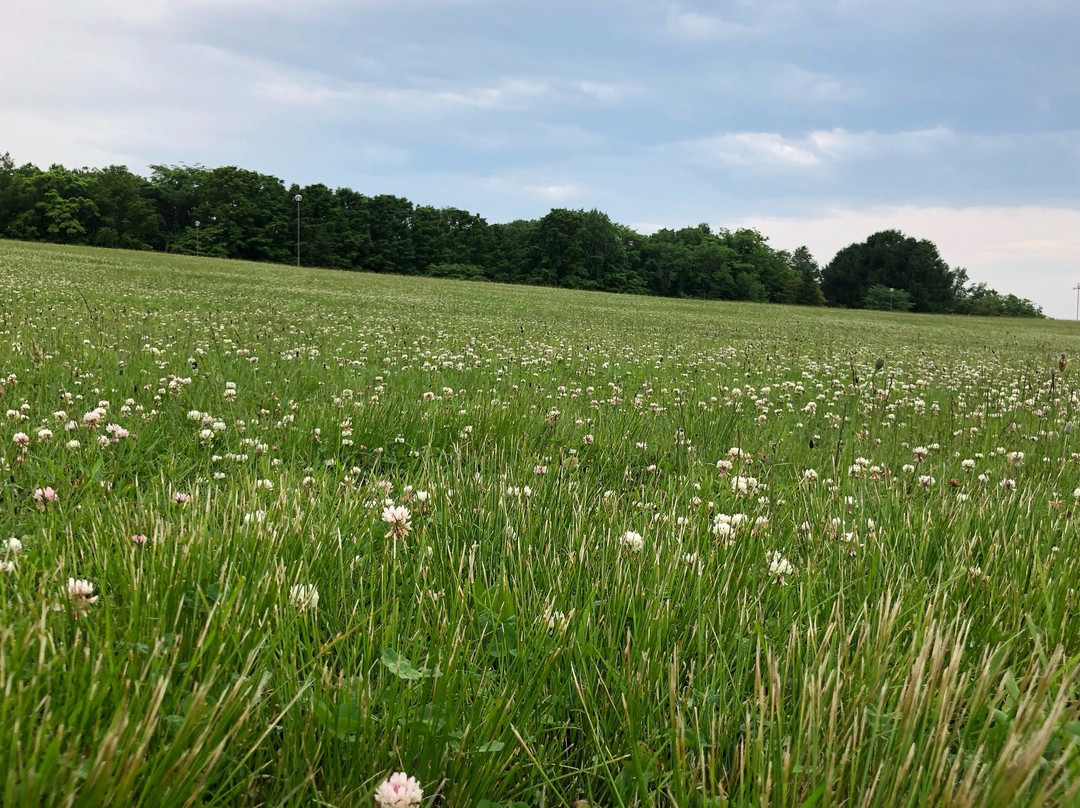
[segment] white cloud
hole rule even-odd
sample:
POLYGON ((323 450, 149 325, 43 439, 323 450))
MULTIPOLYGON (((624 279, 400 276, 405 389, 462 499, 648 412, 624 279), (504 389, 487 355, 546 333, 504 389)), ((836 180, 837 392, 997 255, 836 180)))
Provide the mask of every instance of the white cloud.
POLYGON ((802 137, 789 137, 773 132, 737 132, 675 144, 676 148, 694 162, 754 169, 807 169, 847 160, 875 157, 887 154, 925 154, 954 137, 948 128, 938 128, 891 133, 865 132, 849 132, 843 128, 813 131, 802 137))
POLYGON ((527 185, 523 188, 531 194, 541 198, 553 200, 564 200, 573 198, 579 194, 579 188, 573 184, 552 184, 550 185, 527 185))
POLYGON ((626 98, 634 93, 634 89, 626 85, 584 80, 573 82, 572 86, 582 94, 593 98, 606 105, 616 106, 622 103, 626 98))
POLYGON ((747 35, 755 30, 753 26, 727 20, 715 15, 672 9, 668 15, 666 25, 667 32, 677 39, 702 42, 734 38, 747 35))
POLYGON ((818 216, 782 218, 778 217, 751 217, 735 223, 722 223, 729 227, 753 227, 768 236, 774 247, 792 250, 805 244, 823 266, 843 247, 863 241, 872 233, 887 229, 897 229, 912 237, 928 239, 936 244, 944 260, 951 266, 965 266, 973 282, 985 282, 998 291, 1032 299, 1049 316, 1071 319, 1075 314, 1075 302, 1069 290, 1080 278, 1080 208, 1033 206, 1004 207, 932 207, 900 206, 863 210, 831 209, 818 216))
POLYGON ((832 75, 808 70, 795 65, 785 65, 778 70, 776 75, 769 82, 769 87, 772 93, 785 99, 788 103, 811 104, 846 102, 861 98, 864 93, 850 80, 844 81, 832 75))
POLYGON ((551 96, 554 91, 547 82, 524 79, 505 79, 493 84, 472 86, 443 82, 421 82, 421 86, 399 86, 369 82, 331 82, 326 77, 301 75, 267 65, 265 75, 254 82, 253 91, 256 96, 276 104, 339 112, 346 115, 376 116, 383 118, 435 117, 459 110, 520 110, 551 96))
MULTIPOLYGON (((551 173, 544 170, 520 171, 486 177, 474 183, 488 193, 504 200, 522 201, 531 203, 540 202, 544 205, 555 205, 575 199, 582 200, 589 196, 591 190, 581 183, 564 179, 556 179, 551 173)), ((543 215, 547 210, 534 210, 529 216, 543 215)), ((500 220, 497 216, 493 221, 500 220)))

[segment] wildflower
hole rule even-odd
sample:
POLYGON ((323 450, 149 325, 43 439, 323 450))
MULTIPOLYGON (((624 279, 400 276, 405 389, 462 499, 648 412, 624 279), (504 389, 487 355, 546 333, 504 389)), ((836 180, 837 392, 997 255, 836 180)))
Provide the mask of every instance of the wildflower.
POLYGON ((403 538, 408 535, 412 528, 410 519, 411 515, 409 509, 403 505, 395 507, 392 503, 383 508, 382 519, 389 524, 390 528, 385 535, 386 538, 403 538))
POLYGON ((929 475, 920 475, 918 481, 923 490, 929 490, 935 483, 935 478, 929 475))
POLYGON ((753 495, 760 486, 758 480, 753 477, 737 476, 732 482, 732 492, 738 497, 753 495))
POLYGON ((766 561, 768 565, 769 574, 777 584, 782 585, 786 584, 785 576, 793 575, 795 571, 794 566, 779 551, 768 551, 766 554, 766 561))
POLYGON ((83 426, 89 429, 95 429, 99 427, 102 420, 107 413, 101 408, 97 408, 85 413, 82 418, 83 426))
POLYGON ((23 547, 22 543, 17 537, 11 537, 5 541, 4 546, 5 550, 13 555, 16 555, 22 551, 23 547))
POLYGON ((147 536, 143 534, 135 534, 131 536, 131 541, 137 546, 141 546, 145 545, 148 540, 147 536))
POLYGON ((110 435, 114 441, 117 441, 128 438, 130 434, 128 430, 116 423, 111 423, 106 426, 105 431, 110 435))
POLYGON ((190 497, 186 493, 180 492, 176 492, 173 496, 173 500, 177 505, 184 506, 190 501, 190 497))
POLYGON ((311 584, 296 584, 290 588, 289 596, 291 602, 298 610, 303 611, 316 608, 319 600, 319 594, 315 585, 311 584))
POLYGON ((77 440, 71 440, 66 443, 66 448, 73 450, 81 448, 81 443, 77 440))
POLYGON ((73 613, 77 617, 85 613, 89 605, 95 602, 99 598, 94 594, 94 585, 87 580, 82 579, 68 578, 67 583, 67 593, 72 605, 73 613))
POLYGON ((376 803, 381 808, 413 808, 421 803, 423 796, 423 790, 415 777, 409 776, 402 772, 396 772, 377 787, 374 796, 376 803))
POLYGON ((33 493, 33 498, 40 508, 44 509, 46 505, 53 503, 57 498, 55 490, 50 486, 36 488, 33 493))
POLYGON ((14 573, 16 569, 16 565, 14 561, 10 560, 0 560, 0 572, 9 574, 14 573))
POLYGON ((923 446, 917 446, 913 451, 915 458, 916 462, 920 462, 926 457, 929 452, 929 449, 923 446))
POLYGON ((29 434, 18 432, 13 437, 13 441, 15 445, 21 448, 28 446, 30 442, 29 434))
POLYGON ((621 544, 632 552, 639 552, 643 550, 644 542, 642 535, 634 530, 627 530, 621 538, 621 544))

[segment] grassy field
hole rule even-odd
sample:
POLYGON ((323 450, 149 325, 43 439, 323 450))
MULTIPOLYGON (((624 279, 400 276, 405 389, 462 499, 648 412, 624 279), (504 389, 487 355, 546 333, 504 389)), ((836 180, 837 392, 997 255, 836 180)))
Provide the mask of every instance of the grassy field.
POLYGON ((404 771, 422 785, 425 806, 602 806, 1067 806, 1080 802, 1080 628, 1077 583, 1080 453, 1073 421, 1080 406, 1080 331, 1074 323, 984 320, 677 301, 306 270, 179 257, 0 242, 0 411, 7 411, 0 432, 0 802, 2 806, 368 806, 389 774, 404 771))

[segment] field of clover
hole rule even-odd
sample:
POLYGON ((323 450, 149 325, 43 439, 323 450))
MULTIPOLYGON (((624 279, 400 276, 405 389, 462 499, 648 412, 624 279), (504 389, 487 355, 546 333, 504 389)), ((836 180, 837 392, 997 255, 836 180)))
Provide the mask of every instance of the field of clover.
POLYGON ((21 806, 627 806, 1066 806, 1080 801, 1080 624, 1078 620, 1080 331, 1074 323, 985 320, 649 299, 3 242, 0 246, 0 650, 0 805, 21 806))

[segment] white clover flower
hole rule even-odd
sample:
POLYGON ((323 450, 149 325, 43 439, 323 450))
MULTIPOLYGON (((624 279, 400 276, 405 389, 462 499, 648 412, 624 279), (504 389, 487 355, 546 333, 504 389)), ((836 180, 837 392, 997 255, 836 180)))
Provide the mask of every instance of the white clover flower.
POLYGON ((318 606, 319 594, 315 585, 311 584, 296 584, 290 588, 289 595, 290 601, 298 610, 303 611, 310 609, 314 610, 318 606))
POLYGON ((387 500, 382 513, 382 520, 388 523, 389 529, 385 537, 405 538, 411 530, 411 514, 408 508, 402 505, 396 507, 391 500, 387 500))
POLYGON ((375 801, 380 808, 414 808, 420 804, 423 798, 423 790, 415 777, 408 776, 403 772, 396 772, 377 787, 374 796, 375 801))
POLYGON ((90 581, 83 579, 68 578, 66 590, 74 613, 77 617, 85 613, 89 605, 97 601, 99 596, 94 595, 94 586, 90 581))
POLYGON ((768 565, 769 575, 774 579, 777 584, 784 585, 786 576, 794 575, 795 569, 791 562, 787 559, 778 551, 768 551, 766 554, 766 561, 768 565))
POLYGON ((751 496, 760 488, 764 488, 755 477, 738 476, 733 479, 731 484, 732 490, 736 497, 751 496))
POLYGON ((620 543, 632 552, 642 552, 644 545, 644 541, 641 534, 632 530, 627 530, 621 538, 620 543))

